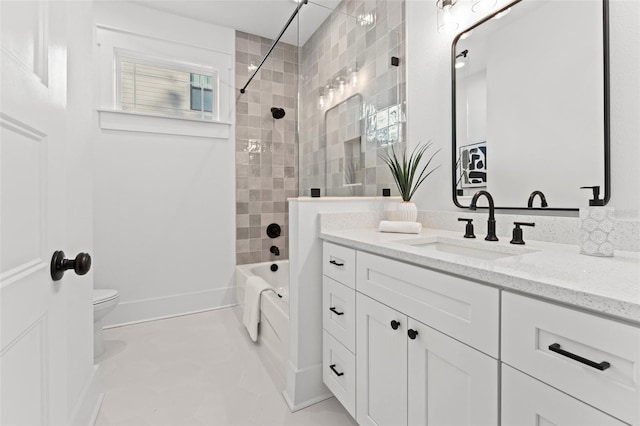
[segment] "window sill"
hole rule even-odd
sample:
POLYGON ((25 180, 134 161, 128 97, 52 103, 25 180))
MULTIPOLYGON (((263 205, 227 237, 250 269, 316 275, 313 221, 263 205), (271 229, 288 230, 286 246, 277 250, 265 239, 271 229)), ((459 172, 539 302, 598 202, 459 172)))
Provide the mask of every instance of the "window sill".
POLYGON ((101 129, 124 131, 187 136, 220 139, 229 139, 230 135, 231 123, 195 119, 189 118, 169 117, 113 110, 99 109, 99 124, 101 129))

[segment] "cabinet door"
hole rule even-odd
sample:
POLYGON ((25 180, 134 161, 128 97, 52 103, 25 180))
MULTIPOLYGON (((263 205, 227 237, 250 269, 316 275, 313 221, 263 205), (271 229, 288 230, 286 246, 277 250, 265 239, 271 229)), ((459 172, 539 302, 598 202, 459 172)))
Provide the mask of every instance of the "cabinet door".
POLYGON ((502 426, 543 426, 623 426, 624 424, 616 419, 578 400, 508 366, 503 363, 502 372, 502 426))
POLYGON ((498 425, 498 361, 409 317, 409 330, 417 331, 417 335, 411 333, 408 342, 408 425, 498 425))
POLYGON ((356 333, 357 403, 356 408, 357 420, 360 425, 407 425, 407 317, 384 305, 358 293, 356 297, 356 333))

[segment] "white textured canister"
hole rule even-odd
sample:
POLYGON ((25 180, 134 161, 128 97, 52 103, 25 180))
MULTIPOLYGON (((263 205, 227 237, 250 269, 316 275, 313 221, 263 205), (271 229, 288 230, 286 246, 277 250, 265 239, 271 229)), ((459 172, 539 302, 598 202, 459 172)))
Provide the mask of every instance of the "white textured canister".
POLYGON ((580 208, 579 212, 580 222, 580 253, 593 256, 610 257, 614 255, 615 221, 614 215, 615 211, 613 207, 599 206, 580 208))

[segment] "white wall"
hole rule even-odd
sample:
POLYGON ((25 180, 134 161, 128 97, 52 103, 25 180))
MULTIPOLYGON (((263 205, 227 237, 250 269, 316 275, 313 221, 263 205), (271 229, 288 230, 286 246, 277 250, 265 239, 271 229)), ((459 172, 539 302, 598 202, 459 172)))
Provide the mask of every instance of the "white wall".
MULTIPOLYGON (((444 166, 429 178, 416 194, 414 201, 421 210, 427 209, 457 211, 452 201, 451 180, 451 101, 450 50, 454 35, 438 34, 436 23, 436 6, 430 2, 408 0, 406 7, 407 31, 407 68, 408 140, 410 146, 422 140, 431 140, 443 150, 436 158, 444 166)), ((611 205, 617 208, 617 217, 640 217, 640 168, 636 166, 640 153, 640 79, 637 74, 640 67, 640 53, 637 47, 640 42, 640 2, 633 0, 610 0, 611 154, 611 205)))
MULTIPOLYGON (((287 387, 283 393, 288 404, 293 412, 332 396, 322 381, 322 241, 319 237, 320 229, 320 213, 339 212, 374 212, 379 218, 375 223, 383 218, 385 204, 389 202, 397 203, 400 198, 366 197, 329 197, 317 198, 302 197, 289 200, 290 238, 290 342, 289 359, 287 363, 287 387)), ((364 228, 372 225, 363 223, 364 228)))
MULTIPOLYGON (((101 129, 94 148, 95 287, 118 289, 121 304, 105 319, 107 325, 120 324, 208 309, 235 303, 233 280, 235 261, 235 140, 233 126, 220 124, 224 131, 213 137, 177 135, 151 128, 141 132, 105 129, 101 111, 101 129)), ((115 28, 135 43, 150 46, 175 58, 182 52, 202 50, 205 56, 227 56, 229 69, 220 73, 225 76, 229 97, 220 101, 228 106, 228 115, 220 121, 231 121, 235 114, 233 94, 235 31, 163 13, 127 2, 96 2, 95 9, 95 24, 115 28)), ((104 91, 98 108, 113 109, 113 101, 104 97, 104 91)), ((100 72, 101 87, 112 78, 102 66, 100 72)), ((104 64, 105 45, 97 49, 104 64)), ((134 50, 137 46, 128 45, 123 47, 134 50)))

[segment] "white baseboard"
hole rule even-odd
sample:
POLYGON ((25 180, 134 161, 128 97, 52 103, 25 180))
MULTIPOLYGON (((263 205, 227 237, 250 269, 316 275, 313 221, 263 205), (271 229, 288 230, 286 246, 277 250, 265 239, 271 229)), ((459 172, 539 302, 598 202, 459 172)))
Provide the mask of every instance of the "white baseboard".
POLYGON ((206 311, 234 305, 236 302, 235 287, 225 287, 225 288, 202 291, 149 299, 122 302, 110 313, 103 320, 105 328, 109 328, 188 314, 206 311))
POLYGON ((95 365, 92 374, 84 388, 82 394, 77 403, 72 413, 70 424, 74 426, 94 426, 102 401, 104 395, 101 391, 99 376, 99 365, 95 365))
POLYGON ((297 369, 289 360, 287 364, 287 384, 286 388, 282 393, 291 411, 294 412, 310 406, 334 396, 325 385, 322 380, 322 364, 318 364, 302 369, 297 369))

